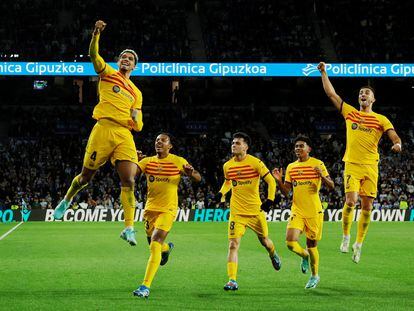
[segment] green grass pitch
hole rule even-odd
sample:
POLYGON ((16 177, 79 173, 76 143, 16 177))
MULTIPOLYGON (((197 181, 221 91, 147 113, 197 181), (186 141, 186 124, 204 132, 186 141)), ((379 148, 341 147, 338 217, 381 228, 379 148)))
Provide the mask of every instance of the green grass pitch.
MULTIPOLYGON (((270 235, 283 262, 282 271, 274 271, 266 252, 259 243, 253 232, 248 230, 242 241, 239 255, 238 292, 224 292, 223 287, 226 281, 227 231, 226 223, 175 223, 168 239, 176 244, 167 265, 159 269, 152 286, 150 298, 145 300, 133 297, 132 292, 141 282, 144 274, 149 252, 141 222, 137 224, 137 238, 139 245, 133 248, 119 238, 123 223, 55 223, 29 222, 22 225, 0 242, 0 310, 365 310, 412 310, 414 303, 414 281, 413 264, 414 223, 396 223, 378 222, 372 223, 364 246, 360 264, 354 264, 351 260, 351 254, 342 254, 338 251, 341 235, 341 223, 324 223, 324 237, 319 245, 321 282, 315 290, 303 290, 310 275, 303 275, 299 270, 300 259, 285 247, 284 238, 286 223, 269 223, 270 235)), ((17 224, 0 224, 0 236, 17 224)), ((351 230, 355 238, 356 223, 351 230)))

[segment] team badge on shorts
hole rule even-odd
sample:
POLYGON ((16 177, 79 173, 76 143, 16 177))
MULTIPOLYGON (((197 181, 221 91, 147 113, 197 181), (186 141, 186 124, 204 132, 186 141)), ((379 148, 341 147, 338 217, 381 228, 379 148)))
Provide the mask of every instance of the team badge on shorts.
POLYGON ((149 177, 149 181, 152 182, 154 182, 155 178, 153 175, 150 175, 149 177))
POLYGON ((353 123, 352 126, 353 131, 354 130, 358 128, 358 124, 357 123, 353 123))
POLYGON ((120 91, 120 87, 118 85, 114 85, 112 89, 114 91, 112 92, 119 93, 120 91))
POLYGON ((236 180, 232 180, 232 184, 234 187, 237 186, 237 181, 236 180))

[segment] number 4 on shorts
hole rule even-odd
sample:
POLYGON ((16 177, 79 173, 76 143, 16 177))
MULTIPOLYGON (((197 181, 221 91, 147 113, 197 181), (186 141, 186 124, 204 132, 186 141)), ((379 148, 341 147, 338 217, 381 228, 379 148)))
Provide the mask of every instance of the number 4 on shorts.
POLYGON ((90 160, 91 158, 94 162, 96 160, 97 152, 95 151, 93 151, 90 157, 90 160))

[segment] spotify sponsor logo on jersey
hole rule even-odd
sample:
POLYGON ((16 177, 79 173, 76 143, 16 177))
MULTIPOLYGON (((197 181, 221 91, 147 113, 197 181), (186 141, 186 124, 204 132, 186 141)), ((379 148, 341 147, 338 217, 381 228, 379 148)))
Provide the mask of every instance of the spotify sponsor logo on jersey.
POLYGON ((239 181, 233 180, 232 183, 233 187, 247 185, 251 185, 252 183, 252 181, 251 180, 243 181, 239 181))
POLYGON ((127 93, 129 92, 122 91, 120 87, 118 85, 114 85, 112 88, 113 92, 118 94, 119 93, 127 97, 129 100, 134 101, 134 98, 129 94, 127 93))
POLYGON ((309 181, 298 181, 294 180, 293 182, 293 186, 296 187, 296 186, 311 185, 312 183, 312 182, 308 180, 309 181))
POLYGON ((370 133, 374 130, 370 128, 362 127, 363 126, 356 124, 358 123, 352 123, 351 129, 352 128, 353 130, 357 130, 365 132, 370 133))
POLYGON ((170 179, 167 177, 156 177, 152 175, 150 175, 148 179, 149 179, 149 182, 170 182, 170 179))

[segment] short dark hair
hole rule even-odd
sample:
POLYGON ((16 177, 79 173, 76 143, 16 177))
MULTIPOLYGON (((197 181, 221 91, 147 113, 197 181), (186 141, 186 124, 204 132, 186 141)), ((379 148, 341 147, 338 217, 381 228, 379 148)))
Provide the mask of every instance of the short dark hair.
POLYGON ((160 132, 155 136, 158 137, 160 135, 164 135, 168 137, 170 141, 170 144, 173 145, 173 141, 174 139, 173 135, 167 132, 160 132))
POLYGON ((138 62, 138 56, 136 52, 134 50, 130 49, 126 49, 122 51, 119 55, 118 59, 120 59, 121 58, 123 54, 127 53, 131 53, 134 57, 135 66, 138 62))
POLYGON ((236 138, 243 138, 244 141, 249 147, 251 142, 250 136, 243 132, 237 132, 233 134, 233 139, 236 138))
POLYGON ((300 135, 298 136, 294 139, 294 143, 295 145, 298 141, 302 141, 304 142, 309 146, 313 145, 312 144, 312 143, 309 137, 308 137, 304 135, 300 135))
POLYGON ((371 86, 368 85, 360 87, 360 89, 358 90, 365 89, 370 89, 373 94, 375 95, 375 89, 371 86))

